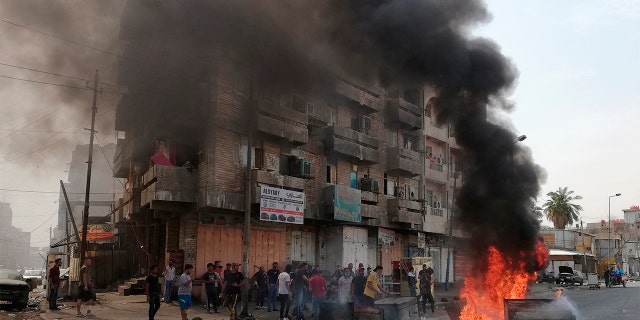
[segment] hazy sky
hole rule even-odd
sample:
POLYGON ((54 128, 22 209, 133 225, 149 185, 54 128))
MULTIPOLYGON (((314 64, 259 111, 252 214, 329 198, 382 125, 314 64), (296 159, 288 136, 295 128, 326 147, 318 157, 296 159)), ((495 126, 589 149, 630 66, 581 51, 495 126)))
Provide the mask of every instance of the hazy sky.
MULTIPOLYGON (((638 197, 640 170, 636 163, 640 155, 637 145, 640 135, 635 123, 640 117, 640 110, 634 106, 639 101, 640 47, 640 0, 615 1, 520 1, 494 0, 487 3, 494 20, 472 29, 473 34, 494 39, 518 68, 520 76, 512 97, 517 107, 510 116, 518 134, 526 134, 529 138, 522 143, 530 148, 536 162, 547 170, 547 179, 540 197, 542 203, 547 192, 566 186, 585 198, 579 202, 585 209, 581 216, 586 223, 608 218, 608 196, 620 192, 623 196, 611 200, 612 218, 622 218, 622 209, 640 203, 638 197)), ((88 134, 82 128, 89 127, 90 92, 24 82, 0 77, 0 201, 11 202, 14 213, 14 224, 26 231, 32 231, 32 245, 39 246, 48 245, 48 227, 56 224, 58 180, 67 180, 67 166, 75 143, 88 143, 88 134), (7 191, 16 190, 50 191, 51 193, 7 191), (75 97, 65 100, 70 93, 75 97)), ((114 82, 115 57, 71 45, 0 21, 0 75, 51 82, 84 87, 84 82, 30 72, 3 65, 10 64, 90 79, 94 69, 100 68, 106 82, 114 82), (52 61, 43 56, 43 48, 52 48, 67 54, 52 61)), ((15 0, 0 0, 0 18, 101 48, 117 33, 94 38, 102 30, 116 32, 118 9, 105 14, 97 3, 89 14, 73 12, 67 20, 79 22, 55 28, 39 17, 47 10, 22 10, 20 15, 7 9, 9 3, 16 4, 15 0)), ((112 93, 118 89, 104 83, 105 94, 100 97, 98 141, 103 144, 114 141, 112 119, 118 96, 112 93)))

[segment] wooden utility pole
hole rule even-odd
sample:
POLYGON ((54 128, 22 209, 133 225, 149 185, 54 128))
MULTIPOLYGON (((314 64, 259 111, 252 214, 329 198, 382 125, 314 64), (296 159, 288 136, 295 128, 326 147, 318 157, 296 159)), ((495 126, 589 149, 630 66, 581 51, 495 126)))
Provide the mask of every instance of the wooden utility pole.
POLYGON ((90 131, 90 140, 88 156, 86 186, 85 196, 82 225, 82 238, 80 244, 80 260, 82 264, 86 254, 87 245, 86 241, 87 237, 88 221, 89 214, 90 196, 91 176, 93 151, 95 128, 95 121, 97 109, 98 80, 98 70, 96 70, 93 87, 86 86, 93 91, 93 98, 92 115, 90 131))
POLYGON ((246 165, 245 171, 244 210, 243 248, 243 260, 242 271, 245 275, 246 281, 245 285, 241 289, 241 296, 242 306, 240 315, 248 315, 248 299, 250 287, 250 280, 251 275, 249 270, 250 266, 250 243, 251 221, 251 205, 252 201, 251 197, 253 185, 251 180, 253 151, 252 147, 253 145, 254 123, 255 112, 253 86, 253 80, 250 78, 249 91, 249 98, 247 104, 247 142, 246 165))

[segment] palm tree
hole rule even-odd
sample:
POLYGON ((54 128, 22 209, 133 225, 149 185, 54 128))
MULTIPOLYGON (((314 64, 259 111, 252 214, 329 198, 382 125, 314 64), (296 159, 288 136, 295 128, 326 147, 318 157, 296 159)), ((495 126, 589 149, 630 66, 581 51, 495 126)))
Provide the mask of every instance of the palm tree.
POLYGON ((565 229, 566 225, 570 225, 579 220, 579 213, 583 210, 581 206, 573 203, 574 200, 580 200, 583 198, 578 195, 573 196, 574 191, 569 191, 567 187, 560 188, 555 192, 550 192, 546 195, 550 198, 544 203, 543 208, 546 215, 547 219, 553 223, 556 229, 565 229))

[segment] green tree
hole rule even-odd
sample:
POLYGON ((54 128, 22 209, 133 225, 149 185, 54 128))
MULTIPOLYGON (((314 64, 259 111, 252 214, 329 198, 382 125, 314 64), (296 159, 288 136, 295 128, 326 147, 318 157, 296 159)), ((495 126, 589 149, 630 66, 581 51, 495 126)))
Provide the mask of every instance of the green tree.
POLYGON ((567 187, 560 188, 556 191, 547 193, 548 199, 543 206, 544 212, 548 220, 551 221, 556 229, 565 229, 566 225, 571 225, 575 222, 579 221, 579 213, 583 210, 581 206, 571 202, 582 199, 582 197, 578 195, 573 195, 574 191, 569 191, 567 187))

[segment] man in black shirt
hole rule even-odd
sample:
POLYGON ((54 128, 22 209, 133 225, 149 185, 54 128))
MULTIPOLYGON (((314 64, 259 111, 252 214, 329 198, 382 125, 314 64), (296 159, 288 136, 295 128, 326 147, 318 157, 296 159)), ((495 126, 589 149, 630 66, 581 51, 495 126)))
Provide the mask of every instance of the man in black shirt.
POLYGON ((257 292, 256 309, 264 308, 264 302, 265 298, 268 294, 267 278, 267 274, 262 266, 259 267, 259 271, 254 274, 253 278, 252 278, 257 287, 257 292))
POLYGON ((149 310, 148 314, 149 316, 149 320, 154 320, 154 317, 160 307, 160 285, 157 270, 158 272, 157 266, 151 266, 150 269, 149 274, 146 278, 145 283, 145 290, 147 301, 149 304, 149 310))
POLYGON ((202 279, 205 284, 205 290, 207 298, 207 307, 208 313, 212 313, 211 309, 213 306, 214 313, 218 313, 218 286, 220 286, 222 281, 219 276, 215 271, 213 263, 207 263, 207 273, 203 274, 202 279))
POLYGON ((295 314, 297 319, 301 319, 302 311, 304 310, 305 292, 308 291, 308 287, 309 279, 306 275, 308 268, 308 264, 305 262, 301 262, 299 265, 298 270, 296 270, 293 281, 294 298, 296 302, 295 314))
POLYGON ((279 270, 277 262, 273 262, 272 267, 267 273, 268 283, 269 284, 268 311, 279 311, 276 308, 276 301, 278 294, 278 282, 279 270))
POLYGON ((239 270, 239 264, 233 262, 232 267, 232 271, 229 275, 228 279, 225 278, 225 295, 224 305, 230 313, 230 318, 235 320, 236 314, 236 306, 240 298, 240 291, 241 287, 245 284, 245 279, 243 274, 239 270))
POLYGON ((367 280, 365 276, 365 272, 364 267, 360 267, 358 270, 358 274, 353 279, 351 285, 352 285, 354 298, 353 300, 355 305, 361 305, 362 303, 362 296, 363 296, 367 280))

